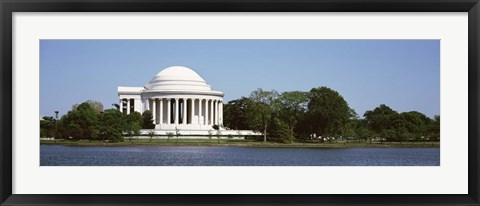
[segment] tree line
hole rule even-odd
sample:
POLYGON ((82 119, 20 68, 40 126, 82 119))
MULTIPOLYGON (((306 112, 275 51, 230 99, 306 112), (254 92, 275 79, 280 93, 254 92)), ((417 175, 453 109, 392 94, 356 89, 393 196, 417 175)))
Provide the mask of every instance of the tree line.
POLYGON ((366 111, 361 119, 338 92, 326 87, 312 88, 309 92, 297 91, 279 93, 274 90, 269 91, 258 89, 252 92, 249 97, 243 97, 230 101, 224 105, 224 126, 231 129, 240 129, 260 131, 263 135, 263 141, 275 141, 287 143, 297 140, 305 140, 332 141, 340 139, 345 140, 351 140, 405 141, 433 140, 437 142, 440 138, 440 116, 436 116, 432 119, 417 111, 403 112, 399 113, 386 105, 382 104, 372 110, 366 111))
POLYGON ((99 102, 90 100, 80 104, 73 105, 71 110, 67 114, 62 116, 58 121, 52 117, 48 116, 43 117, 40 121, 40 137, 51 137, 74 140, 80 139, 99 140, 106 140, 114 142, 124 141, 124 136, 136 136, 140 135, 140 129, 152 129, 156 126, 153 123, 153 116, 151 112, 147 110, 141 114, 138 112, 133 112, 129 114, 123 113, 119 111, 119 104, 113 104, 117 108, 104 110, 103 105, 99 102))
MULTIPOLYGON (((400 113, 383 104, 364 113, 362 118, 355 112, 338 92, 326 87, 312 88, 309 92, 295 91, 280 93, 274 90, 268 91, 260 89, 255 90, 247 97, 243 97, 230 101, 224 105, 224 128, 239 130, 253 130, 263 133, 260 140, 289 143, 295 140, 302 141, 310 141, 315 140, 320 142, 341 140, 388 141, 412 141, 427 140, 438 141, 440 137, 440 115, 430 118, 420 112, 414 111, 400 113)), ((73 105, 71 110, 58 120, 49 116, 43 117, 40 121, 40 137, 51 137, 67 139, 81 139, 119 141, 123 141, 125 136, 129 137, 140 135, 140 129, 151 129, 155 127, 152 113, 148 110, 142 113, 134 112, 128 114, 120 112, 118 104, 114 104, 114 108, 105 110, 100 102, 90 100, 83 103, 73 105)), ((219 129, 219 125, 214 125, 215 130, 219 129)))

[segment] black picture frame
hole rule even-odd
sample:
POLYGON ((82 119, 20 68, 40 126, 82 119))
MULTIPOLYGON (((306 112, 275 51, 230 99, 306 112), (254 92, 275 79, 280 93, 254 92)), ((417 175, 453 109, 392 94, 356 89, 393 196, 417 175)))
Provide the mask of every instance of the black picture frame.
POLYGON ((0 205, 158 205, 298 205, 449 205, 480 205, 479 194, 479 129, 478 125, 479 107, 479 51, 479 20, 480 6, 478 0, 338 0, 226 0, 90 0, 81 1, 75 0, 62 1, 55 0, 0 0, 1 31, 0 36, 1 87, 0 96, 0 146, 1 150, 0 165, 0 205), (420 194, 398 195, 254 195, 123 195, 101 195, 97 194, 81 195, 56 195, 12 194, 12 38, 12 12, 468 12, 468 107, 469 113, 468 122, 468 181, 468 194, 462 195, 424 195, 420 194))

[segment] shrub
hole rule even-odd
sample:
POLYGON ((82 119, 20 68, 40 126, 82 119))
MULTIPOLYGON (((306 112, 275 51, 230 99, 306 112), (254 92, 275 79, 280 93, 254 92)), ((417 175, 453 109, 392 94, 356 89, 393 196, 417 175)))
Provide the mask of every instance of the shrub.
POLYGON ((123 142, 124 140, 122 133, 117 129, 113 127, 109 126, 104 126, 106 127, 101 127, 100 131, 100 135, 99 135, 102 140, 107 140, 110 142, 123 142))
POLYGON ((143 118, 142 127, 144 129, 153 129, 155 128, 155 124, 153 122, 153 115, 151 111, 147 110, 144 113, 143 111, 142 118, 143 118))

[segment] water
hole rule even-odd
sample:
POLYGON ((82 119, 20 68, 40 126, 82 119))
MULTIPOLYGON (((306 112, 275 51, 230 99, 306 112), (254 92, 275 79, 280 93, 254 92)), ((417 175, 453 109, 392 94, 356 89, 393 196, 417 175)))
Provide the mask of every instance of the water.
POLYGON ((434 148, 260 148, 238 147, 192 146, 172 146, 144 147, 140 146, 130 147, 78 147, 62 146, 40 145, 40 166, 47 166, 440 166, 440 148, 434 148))

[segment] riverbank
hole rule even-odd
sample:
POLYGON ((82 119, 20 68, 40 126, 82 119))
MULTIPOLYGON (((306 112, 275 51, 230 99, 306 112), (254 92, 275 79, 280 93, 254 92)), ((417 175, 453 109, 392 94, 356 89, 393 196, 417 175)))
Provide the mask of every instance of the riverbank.
POLYGON ((110 146, 114 147, 131 146, 225 146, 248 147, 283 147, 316 148, 341 148, 364 147, 405 147, 409 148, 414 147, 439 147, 441 142, 373 142, 371 143, 367 142, 341 141, 329 143, 329 142, 322 143, 318 142, 295 142, 287 144, 271 142, 265 142, 250 140, 220 139, 202 140, 204 139, 178 139, 180 140, 172 139, 169 140, 165 139, 136 139, 134 140, 126 140, 123 142, 107 142, 99 141, 79 140, 75 141, 65 140, 41 140, 39 144, 46 145, 82 146, 110 146))

